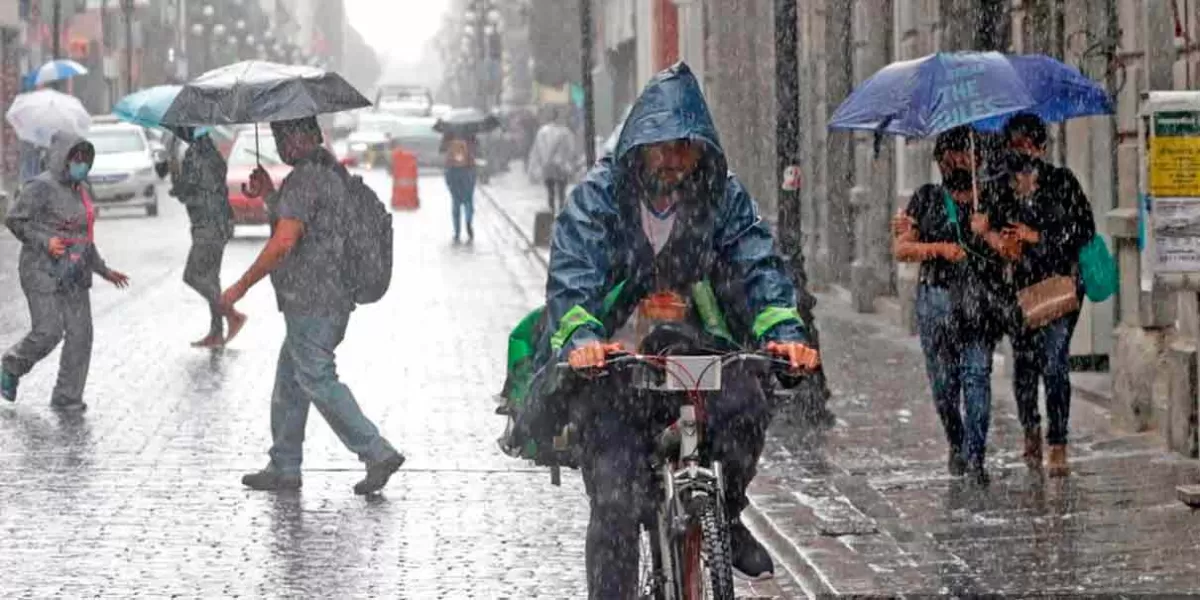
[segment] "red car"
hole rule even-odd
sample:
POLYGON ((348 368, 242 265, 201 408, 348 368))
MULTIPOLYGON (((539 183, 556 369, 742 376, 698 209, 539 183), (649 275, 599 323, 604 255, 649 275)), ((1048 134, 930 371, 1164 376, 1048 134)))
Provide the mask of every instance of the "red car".
POLYGON ((234 213, 234 225, 260 225, 269 224, 269 217, 263 198, 247 198, 242 190, 242 184, 248 184, 251 174, 258 164, 262 164, 277 187, 293 168, 284 163, 279 156, 274 139, 269 126, 263 125, 257 129, 257 153, 255 129, 244 129, 238 133, 229 152, 228 159, 227 183, 229 194, 229 203, 234 213))
POLYGON ((259 163, 266 169, 277 186, 291 172, 291 167, 283 163, 278 154, 274 139, 269 128, 259 127, 256 153, 255 130, 241 131, 236 137, 228 155, 227 183, 229 195, 229 202, 233 212, 235 225, 263 225, 269 223, 268 213, 263 198, 247 198, 242 190, 242 184, 248 184, 252 172, 259 163))

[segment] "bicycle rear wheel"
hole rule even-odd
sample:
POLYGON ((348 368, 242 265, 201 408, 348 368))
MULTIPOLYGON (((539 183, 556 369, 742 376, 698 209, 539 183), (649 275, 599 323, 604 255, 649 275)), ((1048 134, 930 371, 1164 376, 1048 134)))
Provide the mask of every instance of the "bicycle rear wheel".
POLYGON ((683 579, 682 584, 684 600, 735 600, 730 536, 728 522, 719 503, 712 498, 698 498, 694 513, 698 521, 691 524, 681 541, 683 566, 682 571, 683 579))

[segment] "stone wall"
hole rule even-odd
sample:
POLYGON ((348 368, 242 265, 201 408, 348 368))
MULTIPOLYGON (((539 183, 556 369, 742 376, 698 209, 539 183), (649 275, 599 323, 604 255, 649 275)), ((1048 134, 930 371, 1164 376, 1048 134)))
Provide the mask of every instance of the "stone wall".
POLYGON ((705 59, 706 96, 731 167, 758 201, 764 216, 773 219, 777 209, 776 161, 776 122, 774 22, 774 0, 744 0, 737 2, 722 0, 707 0, 705 7, 707 18, 707 37, 705 59))

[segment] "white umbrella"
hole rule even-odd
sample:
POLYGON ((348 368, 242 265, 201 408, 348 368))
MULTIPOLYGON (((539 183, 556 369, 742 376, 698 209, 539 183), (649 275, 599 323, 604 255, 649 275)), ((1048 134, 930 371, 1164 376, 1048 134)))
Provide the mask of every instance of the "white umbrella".
POLYGON ((17 95, 6 114, 6 119, 13 127, 18 138, 41 147, 49 147, 54 134, 65 132, 81 137, 86 136, 91 123, 91 117, 80 101, 75 97, 50 89, 44 89, 17 95))

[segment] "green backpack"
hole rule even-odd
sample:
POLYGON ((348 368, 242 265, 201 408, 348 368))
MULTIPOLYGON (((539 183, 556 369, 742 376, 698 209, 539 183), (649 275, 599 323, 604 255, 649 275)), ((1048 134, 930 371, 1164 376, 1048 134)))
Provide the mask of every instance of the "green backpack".
MULTIPOLYGON (((528 313, 511 331, 508 340, 506 374, 506 380, 501 396, 507 401, 508 408, 518 410, 523 407, 534 376, 534 362, 542 332, 541 328, 546 308, 541 306, 528 313)), ((605 296, 601 318, 611 309, 624 287, 623 281, 605 296)))
MULTIPOLYGON (((506 380, 501 394, 510 410, 523 407, 534 377, 534 362, 538 344, 541 338, 545 307, 541 306, 528 313, 510 332, 507 350, 506 380)), ((716 337, 733 340, 710 282, 706 280, 693 286, 693 297, 704 329, 716 337)), ((607 316, 620 296, 626 282, 622 281, 605 296, 600 318, 607 316)))
POLYGON ((1086 246, 1080 252, 1079 259, 1081 275, 1087 298, 1093 302, 1102 302, 1118 291, 1119 279, 1117 265, 1102 236, 1097 233, 1086 246))

